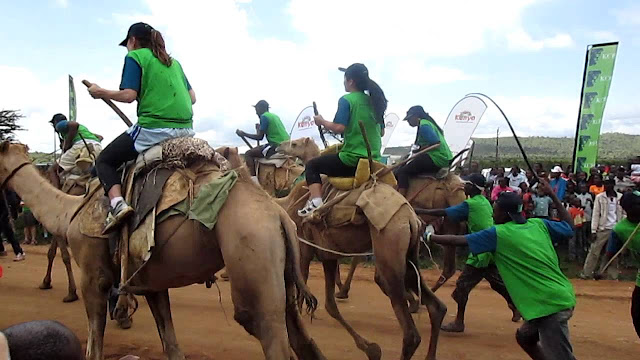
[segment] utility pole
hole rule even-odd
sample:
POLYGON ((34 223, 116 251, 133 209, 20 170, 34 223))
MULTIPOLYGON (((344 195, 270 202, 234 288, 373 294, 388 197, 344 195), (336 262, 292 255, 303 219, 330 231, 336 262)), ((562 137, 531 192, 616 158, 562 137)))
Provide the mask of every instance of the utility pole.
POLYGON ((499 128, 497 128, 496 133, 496 140, 495 157, 496 165, 498 164, 499 158, 499 128))

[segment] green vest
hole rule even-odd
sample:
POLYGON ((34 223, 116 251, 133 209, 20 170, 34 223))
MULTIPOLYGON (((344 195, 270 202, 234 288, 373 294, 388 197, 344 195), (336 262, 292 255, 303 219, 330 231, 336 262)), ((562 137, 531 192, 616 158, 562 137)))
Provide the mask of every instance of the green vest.
MULTIPOLYGON (((489 228, 494 225, 493 218, 493 209, 486 197, 481 194, 478 194, 464 201, 468 204, 469 209, 469 213, 467 221, 469 233, 475 233, 489 228)), ((493 263, 493 253, 485 253, 474 255, 470 253, 466 262, 467 264, 476 268, 484 268, 493 263)))
POLYGON ((524 319, 528 321, 546 316, 574 307, 576 303, 574 290, 572 285, 560 269, 557 256, 547 227, 542 219, 530 219, 524 224, 519 224, 512 222, 495 226, 497 234, 497 246, 494 256, 497 267, 507 289, 514 303, 524 319))
POLYGON ((380 151, 382 142, 380 125, 376 122, 373 108, 370 102, 370 97, 362 92, 353 92, 343 96, 349 103, 350 107, 350 115, 349 122, 344 131, 344 143, 338 155, 341 161, 347 166, 356 167, 360 158, 367 158, 368 156, 364 139, 359 125, 359 121, 363 122, 364 126, 370 146, 373 160, 381 161, 381 156, 380 151))
POLYGON ((268 127, 266 133, 268 143, 272 146, 279 146, 282 142, 290 140, 290 138, 286 130, 279 117, 271 112, 266 112, 262 115, 268 118, 268 127))
MULTIPOLYGON (((616 224, 613 230, 614 231, 623 245, 627 241, 635 229, 638 223, 633 223, 626 218, 616 224)), ((627 246, 632 252, 632 253, 636 258, 637 261, 640 256, 640 230, 634 236, 627 246)), ((636 286, 640 287, 640 269, 639 267, 636 282, 636 286)))
MULTIPOLYGON (((421 119, 418 127, 424 126, 428 126, 438 135, 440 146, 437 148, 428 152, 435 165, 441 168, 448 168, 450 165, 450 161, 454 158, 450 150, 443 134, 431 121, 425 119, 421 119)), ((429 145, 427 141, 419 135, 419 128, 418 130, 417 145, 423 147, 429 145)))
POLYGON ((140 65, 142 71, 141 88, 138 94, 138 105, 137 112, 139 125, 144 128, 192 128, 192 120, 193 116, 191 98, 188 91, 186 79, 181 66, 177 60, 173 59, 171 66, 167 67, 158 60, 149 48, 142 48, 128 52, 128 56, 132 58, 140 65))
MULTIPOLYGON (((100 142, 99 138, 85 127, 84 125, 78 124, 78 130, 76 136, 72 139, 73 144, 77 143, 78 142, 82 142, 82 137, 86 140, 92 140, 98 142, 100 142)), ((65 138, 66 140, 67 134, 61 134, 64 140, 65 138)))

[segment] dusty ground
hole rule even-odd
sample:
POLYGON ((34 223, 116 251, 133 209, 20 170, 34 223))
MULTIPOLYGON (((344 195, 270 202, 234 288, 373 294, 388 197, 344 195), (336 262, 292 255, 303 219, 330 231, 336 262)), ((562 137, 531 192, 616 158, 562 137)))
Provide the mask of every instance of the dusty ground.
MULTIPOLYGON (((174 321, 182 348, 189 359, 262 359, 259 343, 234 322, 230 297, 229 283, 221 282, 222 307, 219 303, 217 289, 206 289, 203 285, 171 290, 174 321)), ((629 313, 631 291, 633 284, 629 282, 599 282, 573 281, 579 299, 574 317, 570 322, 572 342, 578 359, 638 359, 640 355, 640 343, 633 330, 629 313)), ((82 301, 65 305, 61 301, 66 294, 66 278, 61 260, 57 258, 54 268, 53 290, 44 291, 37 289, 46 269, 45 247, 26 247, 27 261, 13 264, 10 257, 0 259, 0 264, 4 269, 4 276, 0 281, 0 329, 19 322, 38 319, 57 319, 73 329, 82 340, 86 341, 86 319, 82 301)), ((475 360, 526 359, 514 341, 514 333, 518 325, 510 322, 510 313, 501 297, 492 291, 485 282, 472 292, 467 313, 467 331, 463 334, 441 334, 438 359, 475 360)), ((383 350, 383 359, 396 359, 400 357, 401 333, 388 301, 373 282, 373 268, 360 268, 357 272, 349 301, 340 303, 340 309, 347 320, 368 339, 379 343, 383 350)), ((161 346, 152 317, 143 299, 132 328, 128 330, 119 330, 112 321, 108 323, 105 339, 107 359, 117 359, 126 354, 135 354, 144 359, 163 359, 161 346)), ((321 308, 317 313, 318 318, 308 325, 314 338, 328 359, 365 359, 346 332, 321 308)), ((413 358, 424 359, 430 330, 427 312, 414 316, 424 341, 413 358)), ((319 299, 323 298, 322 267, 314 263, 310 282, 311 288, 319 299)), ((455 306, 450 297, 454 282, 450 282, 438 292, 449 308, 448 321, 455 315, 455 306)), ((433 283, 437 275, 435 271, 424 271, 429 283, 433 283)), ((75 268, 77 281, 80 277, 79 271, 75 268)))

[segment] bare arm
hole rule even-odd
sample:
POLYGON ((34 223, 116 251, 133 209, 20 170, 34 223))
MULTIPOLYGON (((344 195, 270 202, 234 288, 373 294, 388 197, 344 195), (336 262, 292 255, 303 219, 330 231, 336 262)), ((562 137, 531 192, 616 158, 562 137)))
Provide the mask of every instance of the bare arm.
POLYGON ((314 118, 316 124, 324 127, 330 131, 335 133, 340 134, 344 133, 346 127, 344 125, 328 121, 323 118, 322 115, 315 115, 314 118))
POLYGON ((434 242, 442 245, 465 246, 469 245, 468 244, 465 236, 461 235, 441 235, 431 234, 429 239, 434 242))
POLYGON ((73 140, 77 134, 79 126, 77 122, 68 121, 68 130, 67 132, 62 150, 65 151, 69 150, 73 145, 73 140))
POLYGON ((428 215, 433 216, 446 216, 446 212, 445 209, 426 209, 416 208, 415 210, 416 214, 428 215))
POLYGON ((91 96, 96 99, 105 99, 117 101, 117 102, 130 103, 137 99, 138 92, 132 89, 116 90, 110 90, 104 89, 100 87, 96 84, 92 84, 92 86, 88 90, 91 96))
POLYGON ((547 181, 541 178, 539 187, 548 195, 552 198, 554 204, 557 209, 560 220, 566 222, 573 227, 573 220, 568 212, 547 181))
MULTIPOLYGON (((241 132, 242 136, 255 140, 262 140, 264 137, 265 133, 261 130, 258 131, 257 134, 252 134, 244 132, 240 130, 237 130, 241 132)), ((238 135, 240 135, 239 133, 238 135)))
POLYGON ((193 89, 191 89, 190 88, 189 93, 191 100, 192 105, 196 103, 196 95, 193 89))

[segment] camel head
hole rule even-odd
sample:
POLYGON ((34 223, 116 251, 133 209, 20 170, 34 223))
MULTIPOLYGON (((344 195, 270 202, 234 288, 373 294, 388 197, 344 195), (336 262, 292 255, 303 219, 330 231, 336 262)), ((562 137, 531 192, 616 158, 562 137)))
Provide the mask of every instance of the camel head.
POLYGON ((0 142, 0 183, 5 181, 7 177, 11 175, 12 172, 24 163, 31 163, 28 154, 28 147, 25 145, 17 143, 12 143, 7 140, 0 142))
POLYGON ((305 137, 294 140, 288 141, 281 143, 277 150, 279 152, 291 156, 298 157, 304 161, 317 157, 320 151, 319 148, 313 139, 305 137))

